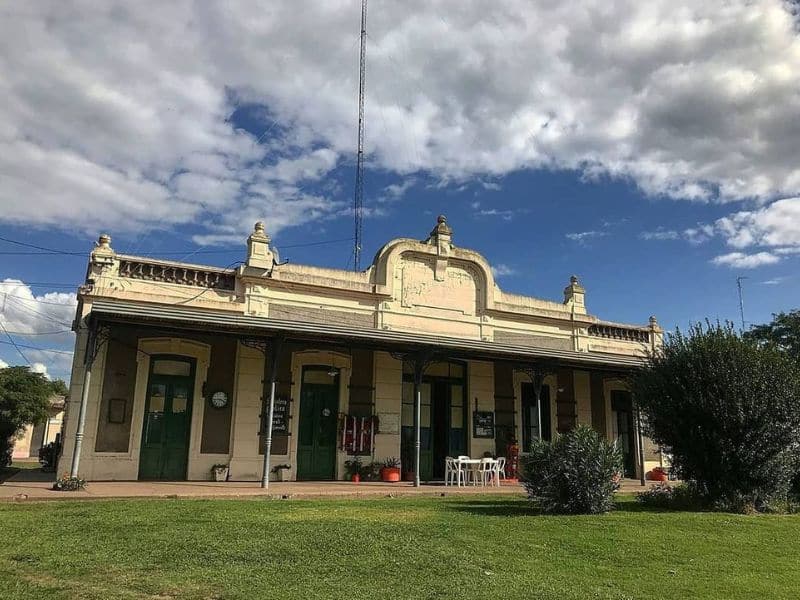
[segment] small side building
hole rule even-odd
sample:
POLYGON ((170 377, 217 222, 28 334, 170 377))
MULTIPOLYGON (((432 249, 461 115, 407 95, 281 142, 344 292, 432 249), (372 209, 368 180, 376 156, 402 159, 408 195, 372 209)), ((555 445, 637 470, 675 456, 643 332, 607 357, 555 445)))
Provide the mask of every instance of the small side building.
POLYGON ((54 441, 61 432, 66 400, 65 396, 54 395, 49 398, 48 415, 46 421, 40 424, 26 426, 15 438, 12 453, 12 460, 26 461, 33 459, 38 460, 40 448, 54 441))
MULTIPOLYGON (((84 385, 88 378, 79 474, 90 480, 209 480, 213 464, 229 464, 231 480, 261 480, 271 382, 276 386, 270 471, 280 471, 284 480, 328 480, 344 478, 344 462, 356 454, 367 462, 397 456, 407 470, 415 443, 415 376, 420 392, 420 476, 424 481, 443 477, 445 455, 504 455, 514 439, 524 451, 532 442, 586 423, 622 445, 628 477, 638 477, 642 470, 636 417, 624 379, 648 351, 662 343, 662 331, 653 317, 644 326, 607 322, 587 313, 586 292, 576 276, 568 279, 560 302, 507 293, 497 286, 489 263, 477 251, 457 246, 446 218, 440 217, 428 237, 395 239, 382 246, 365 272, 276 263, 270 238, 260 222, 248 238, 244 265, 228 269, 116 253, 105 234, 92 252, 75 319, 76 343, 60 472, 70 471, 84 385)), ((658 461, 646 443, 645 461, 658 461)))

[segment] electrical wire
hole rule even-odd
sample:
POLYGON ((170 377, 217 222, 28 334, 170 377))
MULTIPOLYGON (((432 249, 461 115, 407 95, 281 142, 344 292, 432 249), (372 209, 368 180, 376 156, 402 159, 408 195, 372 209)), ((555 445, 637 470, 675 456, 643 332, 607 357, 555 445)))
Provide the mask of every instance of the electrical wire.
MULTIPOLYGON (((64 350, 50 349, 16 343, 9 335, 9 341, 0 340, 0 344, 13 345, 30 366, 31 364, 19 348, 23 348, 42 352, 53 353, 68 355, 72 355, 74 352, 64 350)), ((0 326, 5 332, 5 328, 0 322, 0 326)))
POLYGON ((7 337, 9 341, 5 342, 0 340, 0 343, 9 343, 15 348, 17 352, 23 359, 27 363, 30 368, 32 365, 30 361, 22 351, 19 345, 15 341, 11 335, 6 328, 2 321, 0 319, 0 326, 7 337))

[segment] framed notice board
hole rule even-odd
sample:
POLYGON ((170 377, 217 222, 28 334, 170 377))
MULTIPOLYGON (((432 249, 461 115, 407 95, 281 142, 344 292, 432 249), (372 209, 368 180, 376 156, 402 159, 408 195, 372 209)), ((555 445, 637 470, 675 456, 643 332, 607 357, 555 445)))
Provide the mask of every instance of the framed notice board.
POLYGON ((285 396, 275 396, 272 429, 273 435, 288 435, 289 431, 288 419, 289 399, 285 396))
POLYGON ((473 411, 473 438, 495 438, 495 432, 494 411, 473 411))

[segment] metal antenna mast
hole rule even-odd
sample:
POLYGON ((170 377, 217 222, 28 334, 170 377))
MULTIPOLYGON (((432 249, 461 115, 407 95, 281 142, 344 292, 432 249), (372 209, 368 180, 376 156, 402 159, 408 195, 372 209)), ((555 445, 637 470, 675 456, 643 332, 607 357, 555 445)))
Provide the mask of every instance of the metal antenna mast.
POLYGON ((353 205, 354 219, 354 271, 361 271, 362 236, 363 226, 363 189, 364 167, 364 98, 366 57, 366 26, 367 0, 362 0, 359 75, 358 118, 358 146, 355 188, 353 205))
POLYGON ((743 304, 743 300, 742 285, 741 283, 743 279, 747 279, 747 277, 740 276, 736 278, 738 291, 739 303, 741 321, 742 327, 742 331, 745 332, 745 322, 743 304))

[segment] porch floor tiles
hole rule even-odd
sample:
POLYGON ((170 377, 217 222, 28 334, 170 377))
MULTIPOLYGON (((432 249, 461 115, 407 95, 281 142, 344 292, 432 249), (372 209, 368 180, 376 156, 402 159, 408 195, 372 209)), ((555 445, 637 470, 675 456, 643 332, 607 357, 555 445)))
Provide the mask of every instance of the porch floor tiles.
MULTIPOLYGON (((407 482, 390 483, 376 482, 362 482, 358 484, 344 481, 314 482, 271 482, 268 490, 261 489, 259 482, 168 481, 102 481, 90 482, 85 490, 73 492, 61 492, 50 489, 54 478, 53 473, 44 481, 18 474, 0 485, 0 501, 26 501, 158 497, 190 498, 195 497, 265 497, 278 499, 293 498, 351 497, 428 496, 486 494, 524 494, 524 490, 520 484, 504 484, 499 487, 469 486, 465 487, 445 486, 441 483, 423 484, 419 489, 407 482)), ((638 480, 623 480, 620 492, 631 493, 643 490, 638 480)))

